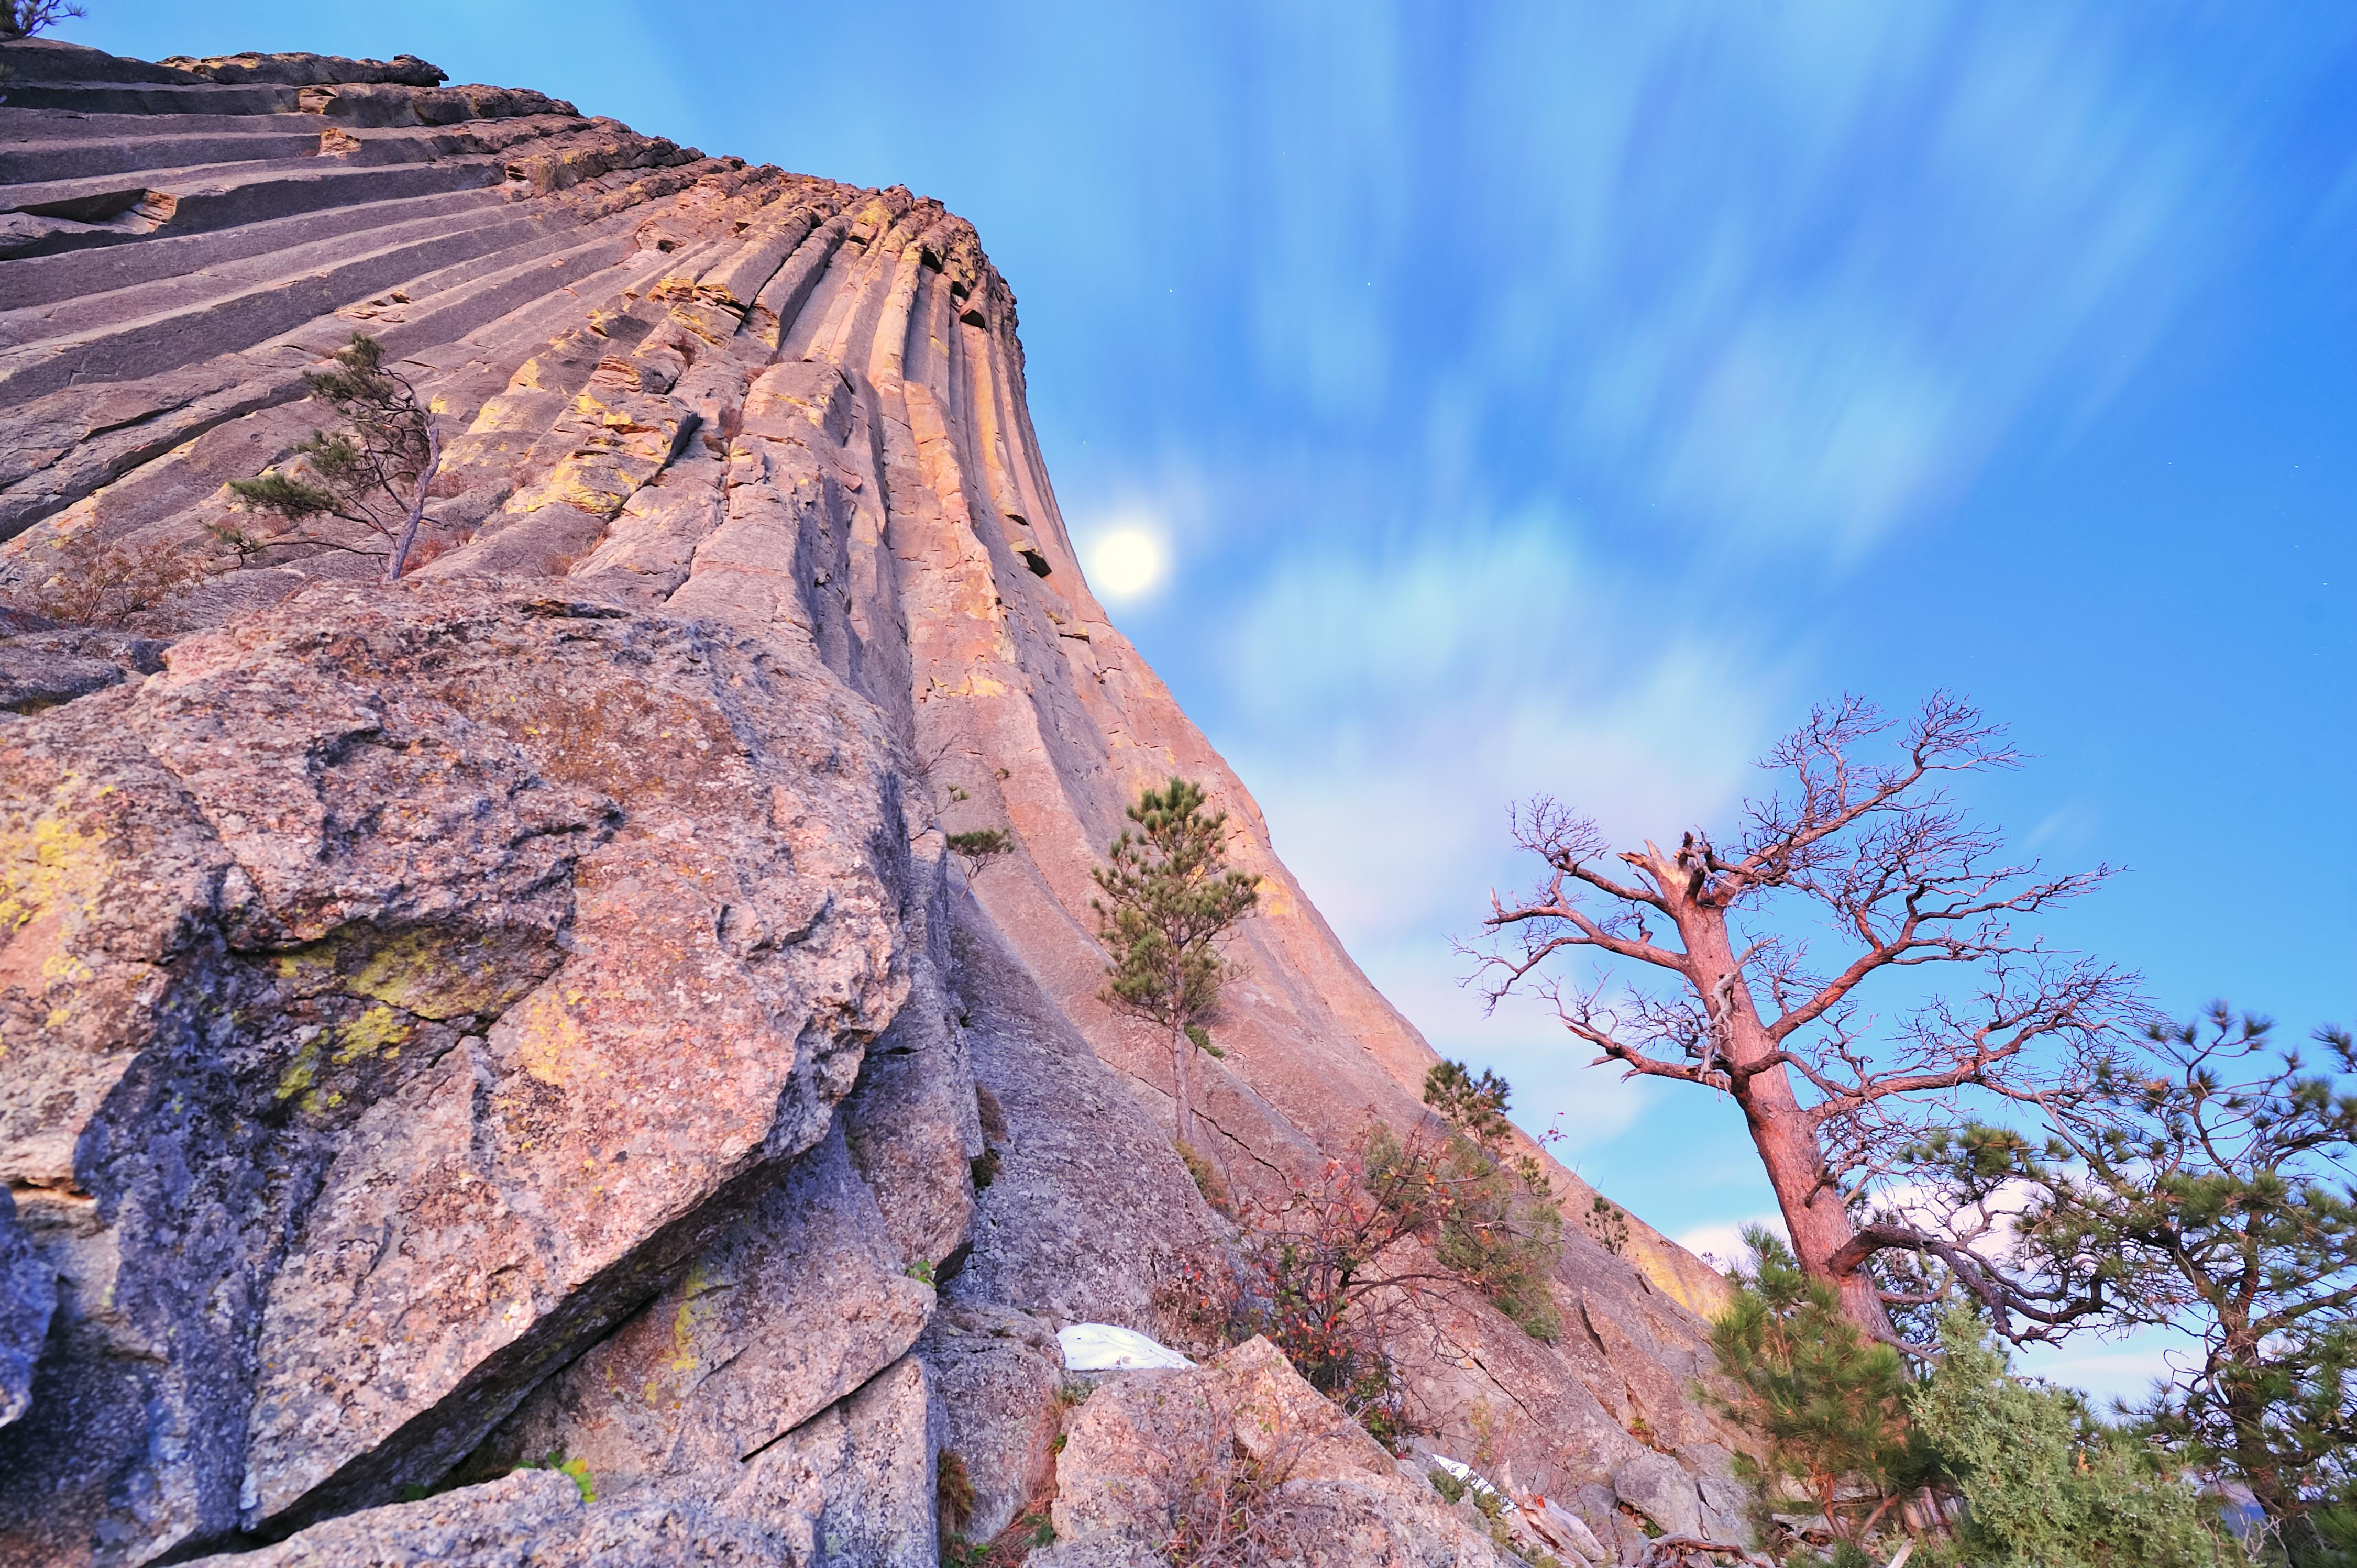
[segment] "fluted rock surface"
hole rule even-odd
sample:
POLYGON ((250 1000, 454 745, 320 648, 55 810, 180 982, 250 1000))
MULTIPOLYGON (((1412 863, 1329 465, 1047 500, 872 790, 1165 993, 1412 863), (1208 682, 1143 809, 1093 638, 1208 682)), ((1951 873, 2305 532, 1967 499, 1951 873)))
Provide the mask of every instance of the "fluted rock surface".
MULTIPOLYGON (((1155 1324, 1155 1282, 1230 1240, 1168 1145, 1168 1057, 1103 1004, 1088 874, 1141 787, 1183 772, 1234 815, 1242 864, 1265 879, 1201 1102, 1230 1180, 1262 1187, 1343 1147, 1372 1116, 1410 1124, 1431 1050, 1360 974, 1273 853, 1253 801, 1087 591, 1029 427, 1014 299, 966 224, 931 201, 703 156, 525 91, 448 85, 425 63, 253 54, 152 65, 40 42, 0 47, 0 566, 18 607, 0 613, 0 1153, 16 1211, 0 1219, 0 1563, 134 1563, 258 1546, 268 1563, 933 1563, 936 1455, 960 1453, 987 1534, 1057 1484, 1061 1323, 1155 1324), (327 421, 301 376, 361 330, 429 398, 447 446, 422 567, 386 588, 365 558, 253 541, 224 482, 262 472, 327 421), (948 869, 944 833, 1006 828, 1019 848, 968 887, 948 869)), ((1690 1396, 1717 1276, 1635 1221, 1617 1254, 1574 1227, 1555 1284, 1567 1332, 1541 1345, 1476 1298, 1445 1307, 1410 1372, 1436 1446, 1622 1541, 1636 1511, 1730 1527, 1727 1435, 1690 1396)), ((1568 1212, 1593 1194, 1555 1168, 1568 1212)))

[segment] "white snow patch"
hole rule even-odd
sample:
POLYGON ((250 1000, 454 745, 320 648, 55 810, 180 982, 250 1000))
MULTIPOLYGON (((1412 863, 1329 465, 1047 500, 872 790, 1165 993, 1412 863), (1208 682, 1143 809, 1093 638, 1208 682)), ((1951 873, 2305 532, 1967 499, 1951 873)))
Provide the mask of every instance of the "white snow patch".
POLYGON ((1135 1331, 1114 1326, 1084 1323, 1066 1326, 1058 1331, 1059 1343, 1067 1369, 1078 1371, 1128 1369, 1179 1369, 1196 1365, 1184 1356, 1135 1331))

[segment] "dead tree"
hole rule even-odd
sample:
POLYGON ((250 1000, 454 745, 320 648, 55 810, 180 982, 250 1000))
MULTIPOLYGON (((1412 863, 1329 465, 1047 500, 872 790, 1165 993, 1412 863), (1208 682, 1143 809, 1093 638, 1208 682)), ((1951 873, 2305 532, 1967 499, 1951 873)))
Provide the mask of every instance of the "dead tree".
POLYGON ((1629 1072, 1728 1095, 1742 1112, 1803 1268, 1839 1290, 1846 1315, 1865 1331, 1897 1345, 1890 1308, 1923 1303, 1926 1266, 2029 1325, 2059 1330, 2102 1304, 2010 1279, 1998 1262, 1996 1228, 1906 1213, 1889 1202, 1905 1155, 1932 1128, 1955 1120, 1959 1095, 2046 1092, 2104 1049, 2136 1006, 2127 978, 2102 963, 2058 952, 2013 925, 2095 888, 2111 868, 2059 875, 2008 859, 1998 833, 1976 824, 1943 789, 1952 775, 2014 768, 2022 757, 1970 704, 1936 693, 1902 726, 1855 697, 1815 712, 1760 764, 1781 777, 1775 793, 1749 803, 1734 847, 1724 851, 1698 829, 1667 851, 1652 843, 1616 853, 1593 822, 1544 798, 1516 810, 1515 838, 1546 865, 1545 882, 1515 903, 1493 897, 1477 972, 1491 1005, 1524 988, 1548 997, 1567 1030, 1629 1072), (1912 988, 1887 1026, 1863 1008, 1870 981, 1912 988), (1878 1281, 1876 1258, 1906 1253, 1901 1280, 1878 1281), (1593 961, 1577 978, 1555 972, 1566 957, 1593 961), (1809 938, 1830 936, 1835 953, 1818 961, 1809 938), (1894 741, 1895 757, 1867 755, 1894 741))
POLYGON ((82 6, 69 0, 0 0, 0 39, 28 38, 46 30, 64 19, 83 17, 87 14, 82 6))

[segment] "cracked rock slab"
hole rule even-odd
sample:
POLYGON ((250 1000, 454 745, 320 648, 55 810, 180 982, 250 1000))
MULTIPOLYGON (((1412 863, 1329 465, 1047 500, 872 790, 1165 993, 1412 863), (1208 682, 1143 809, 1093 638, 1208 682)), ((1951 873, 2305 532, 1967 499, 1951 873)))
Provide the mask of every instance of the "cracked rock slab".
POLYGON ((0 1169, 25 1195, 65 1287, 32 1411, 0 1434, 0 1555, 81 1562, 100 1520, 137 1556, 259 1526, 282 1529, 436 1481, 543 1378, 643 1302, 732 1222, 782 1163, 818 1142, 910 988, 907 851, 895 778, 872 711, 811 656, 593 603, 464 585, 314 587, 278 609, 178 644, 167 669, 0 729, 0 993, 11 1058, 0 1085, 0 1169))
POLYGON ((1056 1545, 1028 1560, 1038 1568, 1067 1568, 1120 1559, 1121 1551, 1168 1541, 1184 1520, 1205 1509, 1256 1514, 1286 1556, 1318 1568, 1505 1568, 1505 1553, 1449 1509, 1426 1482, 1403 1476, 1390 1455, 1341 1411, 1313 1390, 1265 1338, 1254 1338, 1196 1370, 1124 1375, 1100 1388, 1073 1416, 1057 1467, 1056 1545))

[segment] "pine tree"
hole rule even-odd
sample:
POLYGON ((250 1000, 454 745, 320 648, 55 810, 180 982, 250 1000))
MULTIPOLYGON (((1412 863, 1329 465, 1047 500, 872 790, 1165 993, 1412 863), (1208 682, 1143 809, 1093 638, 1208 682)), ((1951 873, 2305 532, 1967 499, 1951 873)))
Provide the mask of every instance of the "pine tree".
POLYGON ((85 8, 70 0, 0 0, 0 39, 31 37, 48 29, 62 20, 86 16, 85 8))
POLYGON ((1191 1056, 1210 1044, 1202 1026, 1217 1008, 1222 986, 1240 971, 1220 950, 1232 928, 1258 902, 1257 877, 1230 868, 1224 859, 1226 813, 1208 811, 1206 793, 1191 781, 1174 777, 1161 791, 1147 789, 1126 814, 1136 829, 1124 832, 1110 848, 1108 864, 1092 874, 1103 897, 1092 900, 1109 956, 1103 998, 1112 1005, 1158 1025, 1166 1032, 1174 1065, 1175 1136, 1178 1144, 1192 1146, 1194 1116, 1189 1071, 1191 1056))
POLYGON ((1713 1324, 1712 1348, 1734 1394, 1705 1391, 1714 1404, 1760 1440, 1760 1455, 1738 1456, 1738 1468, 1756 1483, 1770 1511, 1783 1511, 1797 1502, 1823 1514, 1840 1540, 1856 1542, 1905 1494, 1922 1486, 1932 1471, 1931 1456, 1908 1420, 1908 1376, 1896 1349, 1867 1338, 1845 1315, 1839 1294, 1830 1283, 1809 1277, 1780 1238, 1755 1226, 1744 1231, 1753 1264, 1738 1274, 1734 1302, 1713 1324))
POLYGON ((2334 1070, 2320 1074, 2273 1044, 2270 1022, 2220 1004, 2201 1021, 2153 1027, 2142 1052, 2104 1061, 2085 1093, 2043 1100, 2050 1136, 2042 1146, 2013 1129, 1970 1124, 1927 1144, 1926 1167, 1961 1201, 1999 1193, 2030 1201, 2016 1223, 2016 1254, 2054 1295, 2100 1295, 2114 1321, 2174 1327, 2201 1338, 2201 1360, 2178 1367, 2143 1410, 2156 1434, 2193 1464, 2219 1468, 2248 1484, 2297 1568, 2357 1561, 2357 1095, 2345 1090, 2357 1071, 2357 1043, 2340 1029, 2317 1032, 2334 1070))
MULTIPOLYGON (((1563 1221, 1542 1167, 1534 1155, 1511 1154, 1510 1086, 1491 1070, 1474 1077, 1462 1062, 1443 1060, 1427 1072, 1424 1101, 1449 1124, 1452 1133, 1427 1160, 1431 1168, 1422 1178, 1438 1196, 1436 1245, 1441 1262, 1465 1277, 1531 1337, 1552 1343, 1563 1326, 1548 1283, 1560 1254, 1563 1221)), ((1406 1154, 1395 1139, 1369 1145, 1370 1175, 1381 1178, 1385 1164, 1406 1154)))
POLYGON ((946 835, 946 846, 960 864, 968 885, 972 886, 989 865, 1013 850, 1015 842, 1008 829, 984 828, 946 835))
POLYGON ((242 553, 293 543, 383 556, 385 581, 400 578, 422 522, 425 502, 441 459, 440 435, 434 417, 407 380, 383 367, 382 345, 365 335, 356 333, 329 370, 304 372, 312 397, 326 401, 346 422, 344 429, 317 431, 296 447, 317 481, 274 470, 254 478, 231 481, 229 488, 253 509, 277 513, 291 523, 326 515, 354 524, 387 542, 383 550, 312 535, 256 541, 232 530, 221 535, 242 553))

